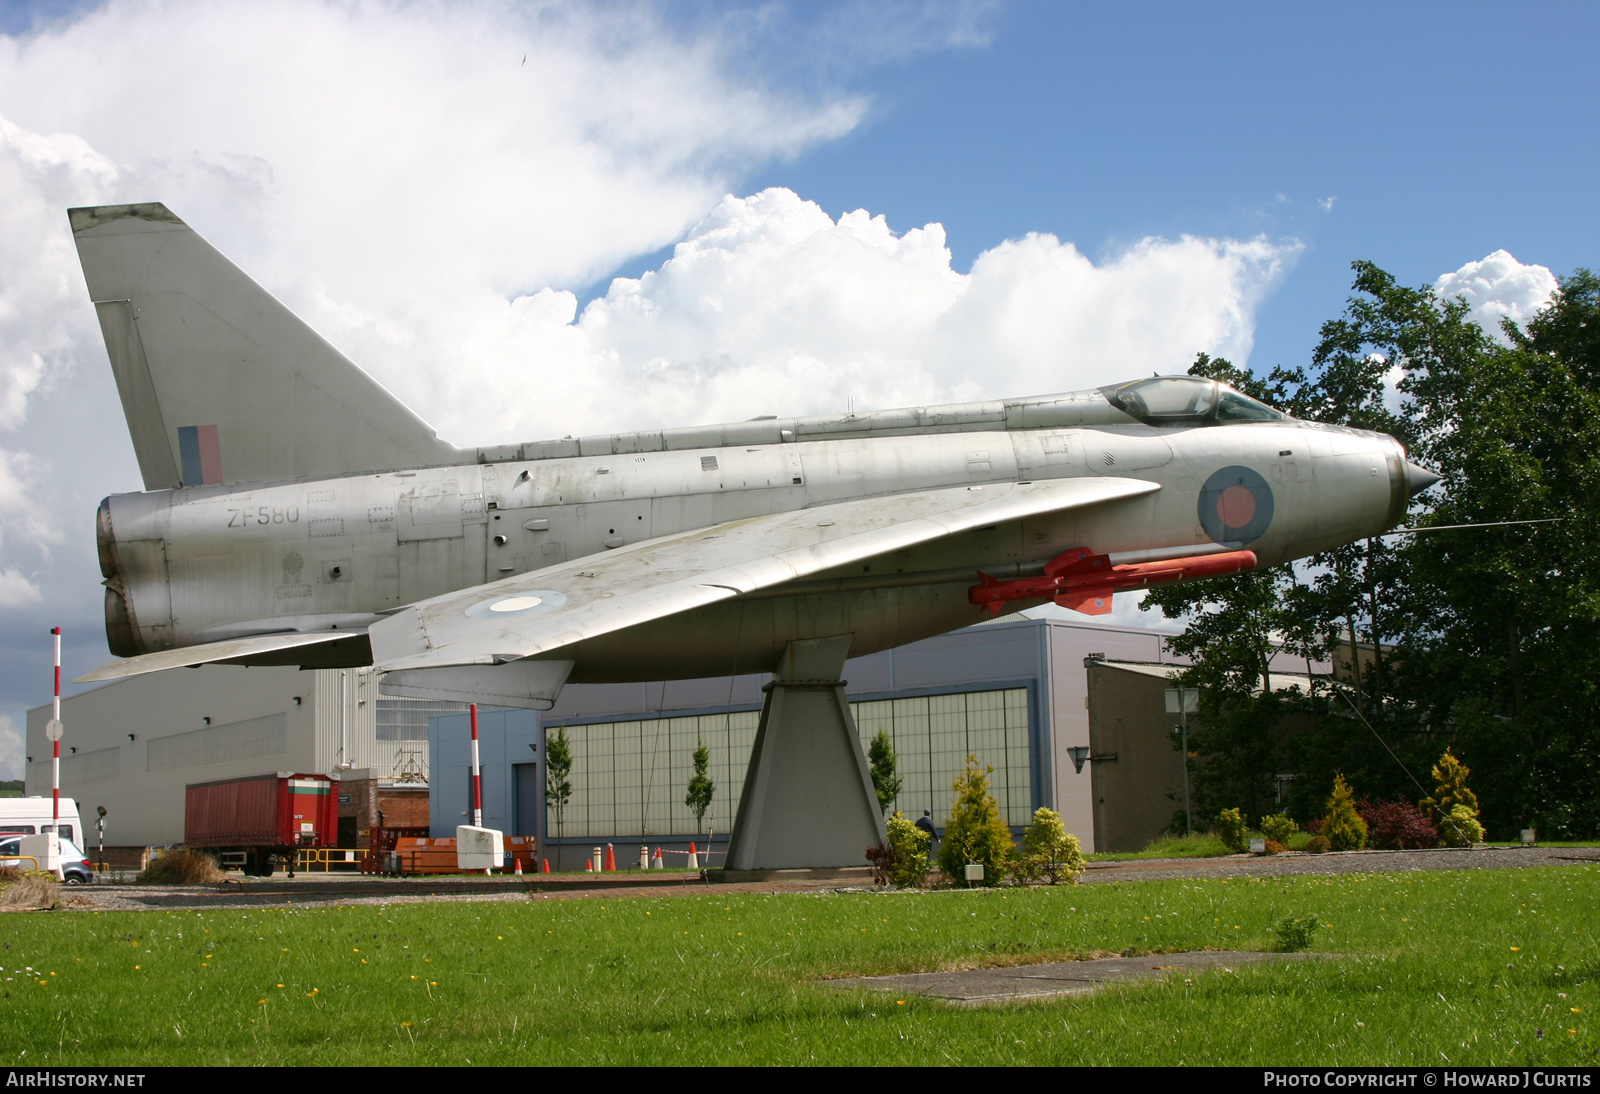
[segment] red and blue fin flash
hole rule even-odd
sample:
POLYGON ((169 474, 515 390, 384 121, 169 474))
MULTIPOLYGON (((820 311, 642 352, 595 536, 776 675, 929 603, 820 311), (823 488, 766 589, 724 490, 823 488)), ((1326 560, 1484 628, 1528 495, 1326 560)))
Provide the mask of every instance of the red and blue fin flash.
POLYGON ((183 486, 215 485, 223 483, 218 427, 214 425, 182 426, 178 428, 179 451, 183 486))

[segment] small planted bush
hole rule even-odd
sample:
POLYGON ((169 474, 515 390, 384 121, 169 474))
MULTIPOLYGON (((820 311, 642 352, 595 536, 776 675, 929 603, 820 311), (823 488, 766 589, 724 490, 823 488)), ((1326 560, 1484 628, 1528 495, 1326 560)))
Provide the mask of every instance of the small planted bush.
POLYGON ((888 844, 893 860, 885 867, 887 880, 900 887, 916 887, 925 884, 930 867, 929 852, 931 837, 897 810, 887 820, 888 844))
POLYGON ((1309 949, 1319 922, 1316 916, 1300 917, 1285 917, 1274 926, 1275 944, 1274 948, 1277 952, 1288 953, 1301 952, 1309 949))
POLYGON ((1239 808, 1223 810, 1216 818, 1214 823, 1217 834, 1224 844, 1235 853, 1242 853, 1248 851, 1248 833, 1246 823, 1239 808))
POLYGON ((1305 843, 1303 850, 1308 853, 1318 854, 1327 853, 1332 849, 1329 839, 1321 834, 1317 834, 1310 837, 1305 843))
POLYGON ((940 870, 953 882, 964 883, 966 864, 973 863, 984 865, 984 886, 995 886, 1005 877, 1015 849, 1011 834, 990 791, 988 777, 994 770, 992 766, 981 764, 975 755, 968 755, 966 769, 953 785, 955 799, 952 806, 950 823, 941 842, 938 858, 940 870))
POLYGON ((1022 850, 1013 871, 1019 880, 1029 882, 1045 877, 1053 886, 1063 879, 1075 884, 1085 868, 1085 859, 1077 837, 1067 831, 1059 815, 1049 808, 1041 807, 1036 810, 1032 822, 1024 831, 1022 850))
POLYGON ((1298 824, 1286 814, 1278 814, 1263 817, 1261 821, 1261 829, 1265 837, 1269 842, 1287 846, 1290 839, 1299 829, 1298 824))
POLYGON ((1479 805, 1476 796, 1465 784, 1470 771, 1448 748, 1432 770, 1436 785, 1435 794, 1419 803, 1434 818, 1441 840, 1446 846, 1464 847, 1483 840, 1483 828, 1478 821, 1479 805))
POLYGON ((1333 851, 1350 851, 1362 849, 1366 844, 1368 832, 1366 823, 1356 810, 1352 791, 1342 774, 1337 774, 1332 794, 1327 802, 1322 835, 1326 837, 1333 851))
POLYGON ((1436 847, 1439 840, 1439 832, 1425 811, 1403 800, 1374 803, 1364 799, 1358 806, 1358 812, 1368 827, 1368 846, 1375 848, 1403 850, 1436 847))
POLYGON ((1484 840, 1485 830, 1470 807, 1462 803, 1457 803, 1443 820, 1441 825, 1443 842, 1449 847, 1467 847, 1484 840))

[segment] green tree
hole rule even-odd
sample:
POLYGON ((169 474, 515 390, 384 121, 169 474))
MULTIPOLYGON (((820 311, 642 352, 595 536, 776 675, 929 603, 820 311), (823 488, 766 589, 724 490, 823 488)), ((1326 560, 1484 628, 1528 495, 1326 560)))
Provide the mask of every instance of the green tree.
POLYGON ((971 862, 985 866, 985 885, 995 885, 1004 877, 1015 848, 1009 829, 1000 815, 998 806, 990 791, 988 777, 995 768, 980 763, 975 755, 968 755, 965 771, 957 778, 952 788, 954 795, 950 821, 939 848, 938 857, 940 869, 952 881, 961 882, 964 878, 964 867, 971 862))
POLYGON ((1322 834, 1329 842, 1331 851, 1360 850, 1365 846, 1369 827, 1356 809, 1352 790, 1342 774, 1336 774, 1332 793, 1327 802, 1322 834))
POLYGON ((1032 823, 1024 829, 1021 854, 1017 857, 1013 870, 1020 881, 1029 882, 1045 877, 1053 886, 1063 879, 1075 884, 1087 865, 1077 837, 1067 831, 1061 817, 1053 810, 1041 806, 1035 811, 1032 823))
POLYGON ((708 776, 709 762, 709 750, 701 739, 693 755, 693 773, 689 781, 684 802, 695 815, 698 833, 703 827, 703 819, 713 800, 715 784, 708 776))
POLYGON ((880 727, 870 742, 868 752, 872 781, 881 812, 887 816, 891 805, 899 795, 904 780, 896 774, 897 764, 897 755, 890 735, 886 729, 880 727))
POLYGON ((555 814, 558 838, 564 834, 564 813, 574 790, 569 779, 573 766, 573 757, 569 738, 564 725, 559 727, 555 736, 546 738, 546 804, 555 814))

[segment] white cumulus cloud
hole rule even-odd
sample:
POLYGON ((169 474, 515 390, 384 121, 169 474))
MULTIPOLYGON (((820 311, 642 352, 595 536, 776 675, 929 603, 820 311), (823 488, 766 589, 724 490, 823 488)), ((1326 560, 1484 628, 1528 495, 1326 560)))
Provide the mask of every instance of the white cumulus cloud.
POLYGON ((449 361, 418 380, 428 388, 418 399, 445 434, 462 444, 745 418, 761 413, 793 414, 894 406, 1068 390, 1158 371, 1181 371, 1199 349, 1244 361, 1251 350, 1255 306, 1299 254, 1293 241, 1150 238, 1097 265, 1068 242, 1037 233, 1000 244, 979 256, 968 274, 953 269, 942 226, 935 223, 896 234, 883 218, 859 209, 836 218, 787 189, 773 188, 749 197, 727 197, 678 244, 671 259, 637 279, 620 278, 578 315, 575 295, 550 289, 506 301, 486 293, 454 316, 407 336, 427 341, 419 357, 449 361))
POLYGON ((1464 298, 1470 307, 1469 317, 1501 341, 1505 341, 1500 322, 1506 317, 1522 325, 1549 301, 1551 296, 1559 287, 1556 277, 1546 266, 1522 264, 1506 250, 1500 249, 1480 260, 1469 262, 1455 271, 1444 274, 1435 282, 1434 290, 1442 299, 1464 298))

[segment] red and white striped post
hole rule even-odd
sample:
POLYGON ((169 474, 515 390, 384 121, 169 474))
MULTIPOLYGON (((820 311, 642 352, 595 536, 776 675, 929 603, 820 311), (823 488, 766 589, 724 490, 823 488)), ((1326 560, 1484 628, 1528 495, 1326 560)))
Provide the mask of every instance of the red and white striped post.
POLYGON ((479 752, 478 719, 478 706, 473 702, 470 706, 471 745, 471 765, 473 826, 482 828, 481 778, 479 752))
POLYGON ((52 765, 53 831, 59 834, 60 734, 60 692, 61 670, 61 627, 55 627, 51 630, 54 648, 54 684, 52 720, 56 728, 52 734, 52 765))

